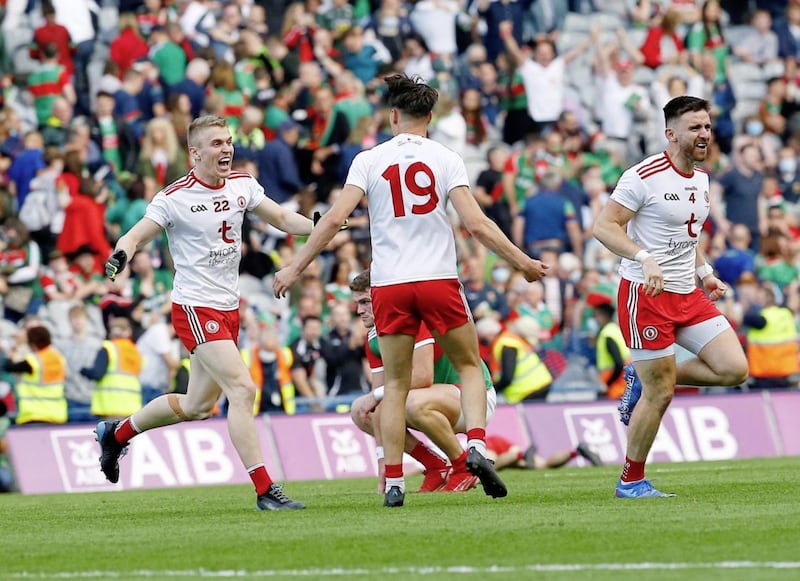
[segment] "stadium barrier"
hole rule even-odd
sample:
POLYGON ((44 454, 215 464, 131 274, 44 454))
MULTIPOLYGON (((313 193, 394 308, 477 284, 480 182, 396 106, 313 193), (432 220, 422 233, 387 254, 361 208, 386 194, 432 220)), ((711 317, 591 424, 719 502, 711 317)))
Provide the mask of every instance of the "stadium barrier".
MULTIPOLYGON (((106 482, 100 471, 92 424, 20 427, 11 428, 8 433, 11 461, 20 491, 25 494, 99 491, 249 483, 229 438, 225 419, 217 418, 202 422, 181 424, 146 432, 133 440, 126 457, 122 459, 121 481, 115 485, 106 482)), ((677 397, 672 402, 653 446, 651 462, 674 462, 800 455, 800 392, 752 392, 743 394, 677 397)), ((345 414, 309 414, 292 416, 264 415, 256 422, 268 469, 276 480, 330 479, 374 476, 377 472, 373 440, 359 431, 345 414)), ((624 457, 625 429, 618 420, 615 401, 578 404, 532 404, 499 406, 487 432, 503 436, 524 448, 533 440, 542 454, 575 446, 579 440, 587 443, 609 464, 621 463, 624 457)))

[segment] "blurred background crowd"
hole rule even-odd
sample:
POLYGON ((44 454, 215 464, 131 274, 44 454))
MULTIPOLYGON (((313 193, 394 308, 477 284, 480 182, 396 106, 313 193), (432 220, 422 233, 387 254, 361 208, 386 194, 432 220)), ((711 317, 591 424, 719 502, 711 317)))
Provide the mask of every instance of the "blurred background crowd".
MULTIPOLYGON (((712 217, 703 230, 704 248, 720 277, 733 288, 719 305, 739 331, 751 357, 751 380, 739 389, 792 387, 798 368, 797 347, 800 185, 800 2, 785 0, 736 1, 654 0, 239 0, 2 0, 0 125, 0 272, 2 373, 0 396, 13 414, 16 395, 50 385, 67 403, 16 421, 84 421, 99 416, 126 416, 155 395, 185 388, 190 369, 170 324, 170 255, 161 239, 133 257, 129 272, 110 283, 100 270, 116 239, 140 218, 156 192, 187 172, 186 127, 191 118, 206 112, 227 117, 234 135, 236 168, 255 174, 271 198, 306 215, 324 210, 337 196, 351 159, 360 151, 390 137, 381 76, 396 70, 419 76, 441 92, 429 134, 464 157, 477 201, 518 246, 552 265, 552 276, 531 284, 467 237, 453 216, 464 287, 501 397, 507 400, 618 397, 627 353, 615 323, 617 259, 590 237, 591 224, 625 167, 665 147, 662 107, 673 95, 692 94, 710 100, 716 140, 705 166, 711 176, 712 217), (535 367, 535 381, 523 379, 535 367)), ((363 347, 366 333, 351 304, 349 282, 370 263, 369 222, 364 204, 284 301, 271 297, 271 273, 289 260, 303 240, 289 237, 251 217, 245 228, 241 267, 241 353, 262 390, 255 411, 283 413, 347 409, 348 401, 370 389, 363 347)))

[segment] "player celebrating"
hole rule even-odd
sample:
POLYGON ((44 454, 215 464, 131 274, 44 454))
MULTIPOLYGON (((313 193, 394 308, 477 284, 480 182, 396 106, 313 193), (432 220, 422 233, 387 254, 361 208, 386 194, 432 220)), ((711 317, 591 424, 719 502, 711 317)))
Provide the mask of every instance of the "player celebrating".
MULTIPOLYGON (((426 475, 418 492, 466 492, 476 485, 478 479, 468 471, 466 465, 467 454, 454 434, 465 432, 459 389, 459 379, 454 368, 423 323, 416 338, 413 355, 411 388, 406 404, 406 425, 426 434, 447 456, 452 464, 448 467, 439 455, 431 451, 406 429, 404 450, 424 466, 426 475)), ((354 422, 360 429, 376 438, 380 471, 379 492, 385 492, 385 476, 379 424, 380 410, 379 404, 384 394, 384 376, 371 299, 369 270, 357 275, 350 285, 358 313, 369 332, 366 351, 372 374, 373 391, 356 399, 351 406, 351 414, 354 422)), ((486 422, 490 422, 496 407, 496 395, 489 370, 483 365, 484 378, 487 395, 486 422)))
POLYGON ((298 235, 308 235, 312 229, 312 221, 299 214, 288 212, 266 196, 263 189, 249 173, 231 171, 234 151, 231 134, 224 118, 209 115, 193 120, 188 129, 188 149, 195 166, 186 176, 159 192, 148 206, 145 216, 118 241, 114 252, 106 264, 106 274, 113 280, 136 250, 165 230, 175 266, 172 319, 177 334, 191 355, 191 373, 187 394, 164 394, 121 422, 104 421, 97 425, 96 432, 101 448, 101 469, 109 481, 118 482, 120 458, 132 438, 143 431, 180 422, 207 419, 222 391, 229 402, 227 418, 230 437, 255 486, 258 510, 304 509, 304 504, 292 500, 271 479, 265 468, 252 412, 256 388, 236 346, 239 329, 238 267, 241 255, 241 233, 245 211, 250 211, 283 231, 298 235))
POLYGON ((398 507, 404 504, 405 483, 403 478, 402 457, 406 431, 405 418, 406 399, 410 388, 414 342, 421 322, 426 324, 454 366, 462 382, 461 401, 467 429, 468 447, 467 469, 479 478, 488 496, 505 497, 508 491, 485 455, 486 393, 474 324, 458 278, 454 232, 445 208, 449 199, 467 229, 482 243, 489 247, 532 282, 545 274, 546 266, 528 257, 509 241, 481 209, 470 192, 464 161, 453 151, 425 137, 438 93, 431 87, 401 74, 386 76, 393 139, 361 153, 354 159, 340 197, 319 223, 292 263, 274 275, 274 295, 283 297, 302 272, 330 240, 364 195, 368 198, 372 249, 371 279, 376 327, 384 363, 385 389, 381 427, 386 457, 386 487, 385 506, 398 507))
POLYGON ((618 293, 619 321, 626 343, 630 347, 635 369, 630 370, 621 411, 626 415, 625 403, 632 407, 636 402, 631 390, 641 390, 641 398, 630 417, 626 461, 615 492, 617 497, 627 498, 673 496, 657 491, 645 477, 645 461, 657 433, 661 419, 673 397, 675 385, 733 386, 745 381, 748 372, 746 358, 734 331, 712 302, 723 296, 728 287, 714 275, 699 245, 701 230, 709 212, 709 177, 697 164, 705 159, 712 136, 708 101, 682 95, 671 100, 664 107, 668 145, 665 152, 648 158, 626 171, 594 225, 594 237, 623 259, 620 268, 622 279, 618 293), (695 354, 693 358, 676 365, 674 346, 676 342, 695 354), (700 278, 708 296, 697 286, 695 277, 700 278))

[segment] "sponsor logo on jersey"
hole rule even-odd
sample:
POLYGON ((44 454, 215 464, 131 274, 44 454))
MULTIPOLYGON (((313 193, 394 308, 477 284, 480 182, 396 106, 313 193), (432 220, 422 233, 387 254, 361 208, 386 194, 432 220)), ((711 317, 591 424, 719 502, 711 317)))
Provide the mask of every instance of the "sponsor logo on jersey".
POLYGON ((202 204, 199 204, 195 205, 191 205, 190 210, 192 213, 205 212, 209 209, 204 205, 202 204))
POLYGON ((218 322, 214 320, 210 320, 205 323, 205 330, 210 334, 215 334, 220 330, 220 326, 218 322))
POLYGON ((676 193, 665 193, 664 195, 664 199, 668 201, 679 201, 680 199, 679 195, 676 193))

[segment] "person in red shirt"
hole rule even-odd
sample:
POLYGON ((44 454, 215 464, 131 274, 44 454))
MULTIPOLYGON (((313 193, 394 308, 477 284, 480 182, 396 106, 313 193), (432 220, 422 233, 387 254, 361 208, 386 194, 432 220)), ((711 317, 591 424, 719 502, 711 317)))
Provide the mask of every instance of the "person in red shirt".
POLYGON ((56 11, 52 4, 45 0, 42 7, 42 14, 45 19, 45 23, 34 31, 32 42, 29 52, 31 59, 42 60, 42 48, 49 43, 56 46, 58 53, 58 61, 66 70, 69 76, 74 75, 74 68, 73 55, 75 51, 75 47, 66 28, 56 22, 56 11))
POLYGON ((149 48, 147 42, 141 37, 136 16, 131 13, 122 13, 119 18, 119 25, 120 33, 118 37, 111 42, 109 58, 118 65, 120 78, 122 78, 127 70, 130 69, 137 60, 148 55, 149 48))

